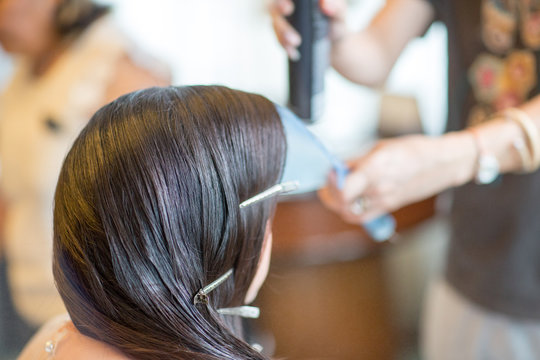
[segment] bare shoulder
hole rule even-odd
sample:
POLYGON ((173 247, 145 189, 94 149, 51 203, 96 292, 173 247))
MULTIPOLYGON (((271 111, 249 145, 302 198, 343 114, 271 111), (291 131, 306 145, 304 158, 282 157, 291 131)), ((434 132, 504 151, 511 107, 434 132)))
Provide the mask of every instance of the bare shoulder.
POLYGON ((39 360, 44 359, 67 360, 77 359, 78 360, 92 360, 96 359, 117 360, 128 360, 129 358, 124 355, 119 351, 109 345, 86 336, 80 333, 76 328, 67 314, 53 319, 44 325, 36 334, 27 345, 17 360, 39 360))
POLYGON ((168 86, 171 82, 171 77, 169 68, 164 64, 155 60, 146 58, 138 59, 128 54, 125 54, 119 58, 115 67, 115 72, 107 89, 106 100, 109 102, 126 93, 145 88, 156 86, 168 86))
POLYGON ((40 329, 30 340, 24 348, 17 360, 29 360, 46 359, 48 353, 46 348, 47 342, 51 340, 63 325, 70 321, 69 314, 63 314, 50 320, 44 325, 40 329))

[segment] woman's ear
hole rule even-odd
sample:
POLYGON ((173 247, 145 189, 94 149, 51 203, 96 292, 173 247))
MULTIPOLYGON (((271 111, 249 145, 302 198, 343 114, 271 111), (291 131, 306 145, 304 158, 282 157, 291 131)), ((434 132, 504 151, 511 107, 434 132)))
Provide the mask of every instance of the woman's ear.
POLYGON ((271 255, 272 247, 272 224, 270 218, 266 224, 265 233, 260 256, 256 273, 246 293, 245 303, 248 304, 254 301, 267 276, 269 270, 270 264, 271 255))

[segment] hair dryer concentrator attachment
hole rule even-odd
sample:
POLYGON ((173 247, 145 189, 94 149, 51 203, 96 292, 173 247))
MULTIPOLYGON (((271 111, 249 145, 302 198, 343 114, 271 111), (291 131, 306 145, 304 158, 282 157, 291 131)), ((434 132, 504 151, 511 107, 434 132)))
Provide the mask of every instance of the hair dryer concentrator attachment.
MULTIPOLYGON (((337 176, 337 184, 340 189, 344 184, 344 180, 349 172, 347 165, 340 159, 329 151, 326 147, 302 122, 291 110, 276 104, 276 109, 280 115, 287 139, 287 154, 282 183, 294 182, 297 188, 294 192, 299 193, 317 190, 325 184, 329 171, 335 171, 337 176)), ((388 240, 396 233, 396 219, 388 213, 377 218, 361 224, 367 233, 374 241, 381 242, 388 240)))

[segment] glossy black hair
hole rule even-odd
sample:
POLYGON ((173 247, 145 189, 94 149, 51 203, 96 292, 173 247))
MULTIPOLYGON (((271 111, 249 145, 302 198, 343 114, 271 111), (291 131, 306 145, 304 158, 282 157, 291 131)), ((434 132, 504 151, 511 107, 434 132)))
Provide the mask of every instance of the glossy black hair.
POLYGON ((267 223, 275 208, 275 197, 240 210, 239 203, 277 183, 280 179, 285 159, 286 143, 280 119, 272 103, 261 96, 217 86, 195 86, 146 89, 123 96, 98 111, 76 140, 65 161, 59 179, 55 197, 54 220, 54 274, 57 286, 75 326, 84 334, 114 346, 135 359, 262 359, 266 358, 243 341, 238 318, 218 314, 215 309, 242 305, 257 268, 267 223), (196 292, 232 268, 235 274, 211 293, 209 306, 192 304, 196 292))

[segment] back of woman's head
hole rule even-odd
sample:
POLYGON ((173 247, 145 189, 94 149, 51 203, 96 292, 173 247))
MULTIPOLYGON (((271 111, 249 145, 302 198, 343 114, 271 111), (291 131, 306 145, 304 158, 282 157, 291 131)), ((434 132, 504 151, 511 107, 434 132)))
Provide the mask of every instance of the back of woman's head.
POLYGON ((203 87, 153 88, 126 95, 107 105, 97 112, 75 142, 64 163, 56 191, 54 217, 54 273, 58 288, 75 325, 84 334, 113 345, 135 359, 255 359, 263 357, 242 341, 237 319, 217 313, 215 309, 242 305, 258 264, 267 221, 272 215, 276 201, 271 199, 240 209, 239 203, 280 181, 285 154, 285 140, 279 117, 272 103, 260 96, 224 88, 203 87), (197 291, 228 271, 234 269, 233 275, 211 293, 208 306, 194 305, 192 300, 197 291))

